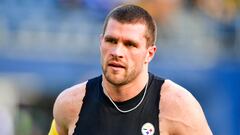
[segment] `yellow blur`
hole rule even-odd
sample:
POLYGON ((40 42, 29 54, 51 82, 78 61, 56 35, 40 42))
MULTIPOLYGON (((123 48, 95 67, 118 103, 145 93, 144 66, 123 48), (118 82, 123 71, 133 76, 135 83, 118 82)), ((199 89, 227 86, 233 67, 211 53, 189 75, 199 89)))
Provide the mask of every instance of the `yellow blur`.
POLYGON ((59 135, 56 129, 56 124, 54 119, 53 119, 50 130, 48 134, 49 135, 59 135))

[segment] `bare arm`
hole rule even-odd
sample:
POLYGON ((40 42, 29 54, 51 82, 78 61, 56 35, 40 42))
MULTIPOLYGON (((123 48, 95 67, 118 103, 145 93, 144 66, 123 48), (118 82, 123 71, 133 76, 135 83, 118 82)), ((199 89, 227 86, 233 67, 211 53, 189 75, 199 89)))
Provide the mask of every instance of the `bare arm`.
POLYGON ((80 111, 83 101, 82 102, 84 95, 85 97, 85 92, 86 82, 72 87, 68 89, 63 91, 57 98, 54 105, 53 114, 56 124, 56 128, 59 135, 72 135, 73 132, 75 127, 75 123, 76 123, 78 119, 78 115, 80 111))
POLYGON ((209 127, 206 119, 202 109, 200 105, 196 99, 192 96, 192 94, 180 86, 176 84, 169 80, 166 80, 162 87, 161 95, 160 108, 161 112, 160 113, 160 131, 165 135, 212 135, 212 133, 209 127))

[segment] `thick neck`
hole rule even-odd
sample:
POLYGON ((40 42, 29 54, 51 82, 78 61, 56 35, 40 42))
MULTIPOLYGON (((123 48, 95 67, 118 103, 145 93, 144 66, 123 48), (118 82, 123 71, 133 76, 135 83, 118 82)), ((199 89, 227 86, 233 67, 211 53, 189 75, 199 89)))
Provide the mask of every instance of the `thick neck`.
POLYGON ((108 82, 104 76, 103 74, 103 84, 102 84, 105 90, 109 96, 110 96, 113 101, 118 102, 122 102, 130 99, 134 97, 140 93, 143 89, 147 83, 149 78, 148 72, 145 72, 141 73, 133 80, 127 84, 119 86, 117 86, 108 82))

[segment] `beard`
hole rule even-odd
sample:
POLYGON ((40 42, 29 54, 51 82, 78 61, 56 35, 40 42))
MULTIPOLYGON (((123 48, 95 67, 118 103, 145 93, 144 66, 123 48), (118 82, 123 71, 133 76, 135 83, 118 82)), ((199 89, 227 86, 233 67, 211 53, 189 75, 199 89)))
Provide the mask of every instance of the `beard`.
POLYGON ((127 84, 135 79, 140 72, 137 72, 136 68, 133 66, 132 65, 129 69, 129 66, 127 66, 119 71, 120 72, 116 72, 112 71, 111 67, 108 66, 108 64, 102 64, 102 68, 103 74, 107 81, 114 85, 119 86, 127 84))

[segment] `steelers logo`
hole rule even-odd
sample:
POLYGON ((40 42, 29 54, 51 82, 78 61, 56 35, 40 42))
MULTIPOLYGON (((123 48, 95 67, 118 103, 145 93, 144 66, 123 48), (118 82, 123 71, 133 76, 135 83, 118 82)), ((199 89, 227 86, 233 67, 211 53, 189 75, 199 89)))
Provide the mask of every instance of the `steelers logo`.
POLYGON ((141 129, 142 135, 154 135, 155 130, 153 124, 149 123, 145 123, 142 127, 141 129))

